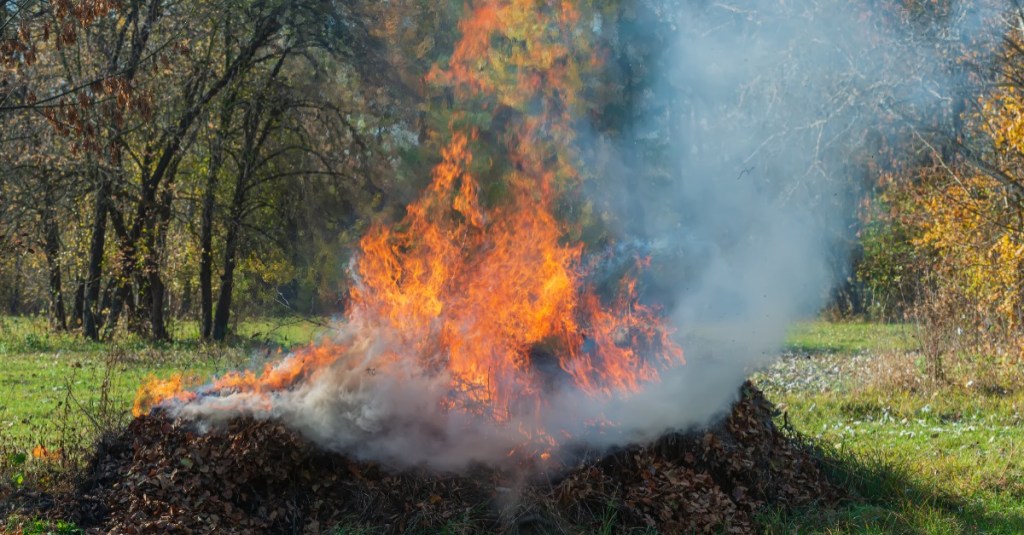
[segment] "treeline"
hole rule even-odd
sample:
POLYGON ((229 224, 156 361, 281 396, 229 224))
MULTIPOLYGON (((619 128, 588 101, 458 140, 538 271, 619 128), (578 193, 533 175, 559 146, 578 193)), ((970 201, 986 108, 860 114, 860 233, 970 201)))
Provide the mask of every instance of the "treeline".
MULTIPOLYGON (((100 340, 123 328, 153 339, 169 339, 169 320, 197 321, 204 339, 224 339, 238 315, 329 314, 344 308, 349 254, 370 220, 396 213, 422 187, 453 124, 480 131, 475 161, 514 166, 486 148, 536 105, 514 94, 454 111, 454 89, 435 75, 452 57, 464 3, 354 0, 0 0, 0 306, 5 314, 45 313, 53 327, 100 340)), ((904 39, 881 64, 885 73, 865 73, 837 60, 833 80, 791 79, 800 90, 828 92, 834 105, 815 126, 790 128, 786 116, 768 117, 762 153, 784 152, 797 136, 824 138, 818 158, 847 162, 843 173, 821 177, 824 166, 807 169, 805 180, 830 180, 862 206, 837 229, 837 271, 850 275, 834 296, 835 311, 890 320, 920 320, 934 328, 935 340, 983 342, 1006 355, 1024 345, 1024 133, 1024 12, 1016 2, 868 0, 837 4, 770 1, 773 18, 731 5, 687 2, 709 13, 706 19, 673 21, 674 3, 661 0, 578 1, 570 6, 580 21, 575 43, 555 43, 536 59, 558 65, 587 65, 588 72, 568 71, 560 94, 593 141, 576 147, 589 189, 599 191, 621 167, 601 165, 606 140, 636 149, 630 188, 656 193, 678 160, 677 143, 700 145, 700 121, 736 121, 737 132, 750 128, 743 113, 704 107, 700 95, 660 79, 680 32, 751 31, 802 24, 817 9, 860 19, 904 39), (942 59, 922 67, 897 52, 908 47, 942 59), (900 105, 931 91, 940 106, 900 105), (870 113, 848 105, 855 98, 878 103, 870 113), (921 81, 947 81, 936 89, 921 81)), ((633 219, 652 229, 672 207, 638 206, 629 217, 608 208, 600 195, 568 201, 564 212, 587 243, 608 242, 633 219)), ((525 18, 491 36, 491 48, 524 57, 531 33, 545 30, 539 20, 525 18)), ((781 72, 795 72, 833 54, 797 47, 775 60, 781 72)), ((513 65, 492 54, 471 65, 481 79, 519 76, 513 65)), ((786 87, 748 84, 739 96, 767 111, 786 87)), ((559 2, 512 1, 525 13, 567 8, 559 2)), ((714 159, 714 147, 694 153, 714 159)))
POLYGON ((344 289, 345 252, 360 224, 397 181, 394 154, 418 141, 408 111, 413 92, 392 74, 382 33, 370 27, 376 5, 324 0, 184 1, 138 0, 0 1, 0 204, 0 299, 6 314, 46 311, 53 328, 80 330, 84 336, 98 340, 120 324, 153 339, 168 339, 168 317, 196 317, 204 338, 223 339, 234 309, 269 315, 289 309, 302 313, 335 312, 344 289))
POLYGON ((958 126, 953 137, 935 135, 934 125, 915 123, 912 138, 915 156, 880 174, 872 195, 862 202, 857 279, 867 291, 866 313, 884 319, 912 319, 922 323, 926 353, 935 358, 935 372, 941 374, 941 356, 953 354, 980 354, 996 358, 999 363, 1020 363, 1024 352, 1024 113, 1024 5, 1014 0, 986 31, 996 35, 992 50, 974 49, 965 52, 961 62, 968 65, 972 58, 991 57, 971 73, 971 91, 955 119, 958 126))
MULTIPOLYGON (((465 5, 407 0, 393 2, 313 0, 29 0, 0 2, 0 205, 0 305, 4 314, 45 314, 54 329, 72 330, 92 339, 107 339, 120 328, 157 340, 168 340, 173 319, 197 320, 203 339, 223 340, 239 315, 326 314, 340 312, 347 296, 349 255, 371 219, 398 214, 428 179, 439 148, 456 123, 493 137, 528 111, 531 102, 483 103, 487 113, 455 111, 452 87, 430 76, 433 68, 451 56, 465 5)), ((605 31, 615 30, 626 3, 580 3, 589 17, 607 17, 605 31)), ((524 17, 505 38, 510 46, 541 23, 524 17)), ((475 66, 489 76, 509 76, 500 58, 492 57, 475 66)), ((643 91, 640 85, 625 91, 608 82, 605 100, 643 91)), ((525 15, 544 6, 524 1, 515 10, 525 15)), ((622 111, 612 122, 620 125, 629 115, 622 111)), ((581 34, 600 30, 583 24, 581 34)), ((593 49, 578 51, 590 61, 593 49)))

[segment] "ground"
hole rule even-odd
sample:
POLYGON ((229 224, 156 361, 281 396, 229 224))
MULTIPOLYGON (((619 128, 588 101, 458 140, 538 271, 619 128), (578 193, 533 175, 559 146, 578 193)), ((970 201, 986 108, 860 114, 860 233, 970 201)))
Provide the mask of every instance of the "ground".
MULTIPOLYGON (((946 358, 944 379, 933 379, 927 360, 919 353, 915 326, 815 322, 798 324, 790 334, 784 354, 773 367, 755 375, 752 379, 781 410, 776 422, 802 436, 819 449, 830 477, 854 496, 837 508, 788 512, 764 510, 759 517, 763 531, 777 533, 1024 533, 1024 463, 1018 460, 1024 437, 1019 415, 1024 411, 1024 371, 1021 364, 968 355, 946 358)), ((204 375, 272 355, 279 349, 305 342, 323 330, 319 322, 261 321, 239 326, 244 335, 228 346, 200 346, 186 329, 179 329, 176 345, 155 346, 126 338, 110 346, 86 343, 69 336, 52 335, 37 321, 0 317, 0 490, 56 481, 62 469, 88 450, 99 429, 123 424, 139 381, 148 374, 165 375, 184 369, 204 375)), ((0 518, 0 525, 30 533, 74 533, 76 526, 39 522, 31 517, 0 518)), ((608 533, 615 532, 615 511, 608 511, 608 533)), ((338 525, 337 533, 352 533, 352 526, 338 525)))

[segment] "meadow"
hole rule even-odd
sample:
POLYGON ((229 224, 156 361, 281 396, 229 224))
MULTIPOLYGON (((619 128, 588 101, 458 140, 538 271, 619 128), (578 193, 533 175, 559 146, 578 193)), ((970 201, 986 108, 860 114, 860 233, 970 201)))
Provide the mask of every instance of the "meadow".
MULTIPOLYGON (((328 329, 323 322, 298 319, 250 321, 238 325, 236 336, 226 344, 202 344, 193 325, 175 325, 175 343, 152 343, 127 334, 107 343, 95 343, 71 334, 53 332, 41 319, 4 317, 0 321, 0 453, 0 469, 6 468, 5 473, 44 451, 58 452, 70 461, 88 450, 101 433, 124 425, 131 416, 131 407, 140 385, 149 378, 166 378, 175 373, 207 377, 227 371, 259 364, 290 348, 312 341, 328 329)), ((33 472, 19 469, 19 478, 33 472)))
POLYGON ((941 534, 978 533, 1024 534, 1024 463, 1021 458, 1024 435, 1020 417, 1024 411, 1024 370, 1021 363, 1000 361, 981 355, 956 355, 945 358, 944 377, 935 377, 919 347, 917 330, 914 326, 816 322, 798 325, 791 330, 785 355, 771 368, 753 378, 780 410, 778 424, 789 426, 820 450, 831 479, 849 490, 853 497, 837 510, 809 510, 789 515, 766 512, 763 519, 766 533, 918 533, 941 534))

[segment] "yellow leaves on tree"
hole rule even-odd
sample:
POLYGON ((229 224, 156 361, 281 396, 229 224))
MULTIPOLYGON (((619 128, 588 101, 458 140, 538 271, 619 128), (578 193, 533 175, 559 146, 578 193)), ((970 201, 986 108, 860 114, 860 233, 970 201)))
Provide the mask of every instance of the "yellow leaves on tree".
MULTIPOLYGON (((910 219, 920 232, 913 245, 932 252, 933 281, 940 293, 958 296, 959 309, 954 314, 964 327, 971 328, 990 340, 1002 336, 1004 341, 1017 340, 1024 327, 1024 200, 1024 181, 1019 178, 1024 167, 1024 101, 1020 89, 1007 85, 980 100, 979 111, 968 118, 973 129, 989 139, 990 146, 985 149, 986 167, 965 165, 954 168, 944 166, 935 173, 925 173, 912 188, 917 200, 917 213, 910 219)), ((1014 353, 1019 354, 1024 344, 1013 341, 1014 353)))
POLYGON ((922 205, 923 217, 917 221, 923 232, 914 244, 932 249, 937 259, 935 270, 943 282, 955 284, 964 295, 977 305, 977 311, 983 315, 996 315, 1011 331, 1021 327, 1022 294, 1020 288, 1024 287, 1024 233, 1020 224, 1020 214, 1011 213, 1006 196, 1000 193, 1003 186, 996 180, 982 174, 973 174, 954 181, 925 195, 922 205))

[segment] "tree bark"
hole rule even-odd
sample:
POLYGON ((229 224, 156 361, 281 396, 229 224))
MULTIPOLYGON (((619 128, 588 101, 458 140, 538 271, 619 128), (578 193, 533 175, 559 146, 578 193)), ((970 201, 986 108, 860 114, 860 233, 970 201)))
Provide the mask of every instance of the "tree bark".
POLYGON ((256 172, 261 151, 283 110, 283 103, 274 100, 271 89, 284 64, 287 53, 280 56, 269 74, 264 88, 259 98, 250 102, 243 118, 244 141, 239 160, 239 164, 225 242, 224 262, 220 289, 213 327, 213 338, 219 342, 226 337, 232 299, 234 275, 238 245, 252 179, 256 172))
MULTIPOLYGON (((135 258, 140 240, 144 234, 154 237, 161 218, 160 211, 165 207, 158 198, 158 191, 173 179, 186 136, 195 120, 199 118, 209 102, 227 86, 250 67, 257 51, 265 45, 280 27, 278 16, 285 11, 288 3, 284 3, 259 22, 252 38, 240 51, 225 71, 203 91, 198 82, 187 90, 191 93, 186 99, 190 104, 179 118, 177 124, 161 141, 162 149, 154 166, 143 176, 141 196, 136 205, 136 211, 126 248, 121 254, 126 258, 135 258)), ((158 272, 155 249, 150 248, 140 264, 144 284, 140 289, 140 304, 146 308, 151 322, 149 334, 158 339, 167 339, 167 333, 163 321, 163 298, 164 286, 158 272)), ((218 320, 214 317, 214 332, 218 320)))
POLYGON ((213 266, 213 231, 216 201, 216 187, 224 156, 224 138, 230 126, 236 91, 233 91, 226 99, 221 108, 220 117, 220 128, 211 145, 211 159, 206 179, 201 219, 200 238, 200 266, 199 271, 201 319, 200 332, 202 340, 209 340, 213 334, 213 290, 212 286, 213 266))
POLYGON ((261 143, 257 143, 255 129, 251 120, 251 115, 255 114, 258 122, 258 112, 253 112, 246 112, 246 130, 243 156, 237 176, 225 242, 224 261, 219 294, 213 325, 212 334, 214 340, 221 341, 226 337, 233 291, 234 272, 236 265, 236 257, 249 179, 261 143))
POLYGON ((82 327, 82 319, 84 314, 83 310, 85 297, 85 280, 79 280, 76 285, 71 313, 69 317, 69 329, 78 329, 82 327))
POLYGON ((50 308, 50 317, 51 325, 60 330, 66 330, 67 326, 65 313, 65 309, 61 285, 61 277, 59 261, 55 260, 59 253, 59 249, 51 249, 48 240, 46 254, 49 274, 50 308))
POLYGON ((83 294, 82 317, 83 335, 93 340, 99 340, 99 326, 97 304, 99 302, 104 253, 110 183, 107 177, 101 175, 97 189, 93 214, 92 231, 86 281, 83 294))
MULTIPOLYGON (((112 265, 112 272, 109 277, 100 307, 100 311, 105 311, 105 315, 101 316, 102 320, 98 326, 103 332, 105 337, 116 327, 122 311, 131 294, 131 260, 120 256, 118 264, 112 265)), ((108 214, 120 251, 126 251, 130 249, 128 231, 125 224, 123 216, 113 203, 107 204, 108 214)))
POLYGON ((221 341, 226 337, 229 320, 233 289, 233 284, 240 225, 239 217, 233 216, 229 224, 227 236, 225 242, 225 247, 223 273, 221 279, 220 290, 213 325, 212 333, 214 340, 221 341))
POLYGON ((215 201, 214 191, 215 183, 215 167, 212 163, 207 176, 206 188, 204 195, 200 234, 200 265, 199 270, 201 321, 200 333, 203 340, 207 340, 211 337, 213 321, 212 261, 213 224, 215 201))
POLYGON ((56 218, 56 208, 54 204, 52 185, 48 180, 44 178, 44 205, 43 209, 44 241, 44 252, 47 264, 49 278, 49 314, 51 325, 61 330, 66 330, 67 326, 65 306, 63 297, 62 288, 60 254, 60 231, 56 218))
POLYGON ((21 310, 22 267, 24 255, 20 254, 15 255, 14 280, 12 290, 7 308, 10 315, 17 315, 21 310))

